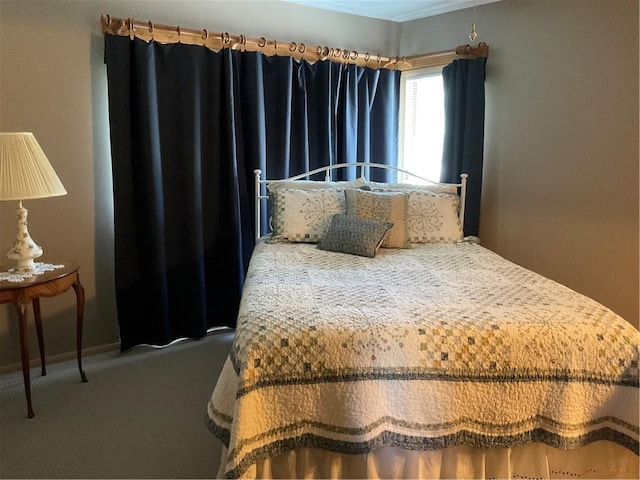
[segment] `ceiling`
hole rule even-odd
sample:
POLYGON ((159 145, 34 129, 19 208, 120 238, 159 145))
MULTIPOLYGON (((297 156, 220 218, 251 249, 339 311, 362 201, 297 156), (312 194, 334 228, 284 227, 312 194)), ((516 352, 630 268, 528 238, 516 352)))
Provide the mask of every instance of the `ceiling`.
POLYGON ((402 22, 441 14, 473 7, 479 5, 496 2, 501 0, 287 0, 293 3, 344 13, 397 22, 402 22))

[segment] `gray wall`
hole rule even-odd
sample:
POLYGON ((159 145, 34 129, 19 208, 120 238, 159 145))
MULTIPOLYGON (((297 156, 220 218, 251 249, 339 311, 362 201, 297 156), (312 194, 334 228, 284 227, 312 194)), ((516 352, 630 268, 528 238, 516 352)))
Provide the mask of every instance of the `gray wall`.
MULTIPOLYGON (((485 159, 480 235, 484 245, 509 259, 594 298, 621 315, 637 327, 639 314, 639 187, 639 51, 638 0, 504 0, 476 8, 477 41, 486 41, 490 47, 486 78, 485 159)), ((400 55, 412 55, 428 49, 444 50, 453 44, 465 42, 472 20, 471 10, 467 10, 402 24, 400 55)))
MULTIPOLYGON (((485 245, 512 260, 557 280, 604 303, 638 326, 638 4, 635 0, 549 1, 504 1, 476 7, 479 40, 489 43, 484 191, 480 234, 485 245)), ((69 257, 81 264, 81 277, 87 296, 84 345, 91 348, 119 342, 114 293, 112 193, 105 69, 102 60, 103 41, 99 20, 102 13, 174 25, 343 48, 392 55, 409 55, 449 49, 466 42, 471 20, 470 9, 401 24, 334 13, 281 2, 151 1, 0 1, 0 131, 33 131, 69 192, 65 197, 28 201, 30 234, 44 249, 43 261, 69 257)), ((74 293, 69 292, 60 297, 42 300, 47 355, 56 355, 74 351, 74 293)), ((18 335, 14 311, 0 305, 0 366, 19 363, 18 335)), ((0 259, 8 249, 15 233, 14 204, 3 201, 0 205, 0 259)), ((30 325, 32 359, 37 357, 34 328, 30 325)))

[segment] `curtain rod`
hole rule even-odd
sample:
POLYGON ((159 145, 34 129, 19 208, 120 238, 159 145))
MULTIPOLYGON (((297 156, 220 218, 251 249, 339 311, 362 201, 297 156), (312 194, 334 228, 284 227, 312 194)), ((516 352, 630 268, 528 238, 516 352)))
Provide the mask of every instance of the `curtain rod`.
POLYGON ((210 32, 206 29, 197 30, 193 29, 138 21, 131 18, 117 18, 103 13, 101 20, 103 34, 108 34, 138 38, 145 41, 157 41, 161 43, 181 43, 204 46, 216 51, 226 48, 260 52, 266 55, 275 55, 290 56, 297 60, 303 59, 312 63, 321 60, 327 60, 375 68, 393 69, 402 71, 431 66, 447 64, 458 58, 471 58, 488 57, 488 45, 481 41, 477 46, 461 45, 454 50, 403 57, 392 57, 324 46, 308 47, 303 43, 268 40, 264 37, 258 38, 251 38, 241 34, 230 34, 226 32, 210 32))

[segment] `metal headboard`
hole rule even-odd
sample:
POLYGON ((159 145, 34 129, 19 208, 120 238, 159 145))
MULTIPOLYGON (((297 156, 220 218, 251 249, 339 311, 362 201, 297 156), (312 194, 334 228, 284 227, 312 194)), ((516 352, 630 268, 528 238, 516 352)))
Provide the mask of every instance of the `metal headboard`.
POLYGON ((389 165, 373 163, 357 162, 343 163, 325 166, 283 179, 271 180, 261 178, 262 171, 259 169, 254 170, 255 182, 255 240, 258 241, 261 237, 260 233, 261 229, 261 200, 265 200, 269 198, 267 188, 267 184, 297 180, 302 180, 317 174, 324 173, 324 181, 328 182, 332 181, 331 174, 334 170, 353 167, 361 167, 360 176, 366 179, 365 174, 369 168, 374 168, 383 169, 395 172, 396 183, 404 183, 397 180, 399 175, 407 177, 409 179, 418 179, 431 185, 446 187, 454 187, 459 190, 460 200, 460 205, 459 218, 462 226, 464 226, 465 205, 466 197, 466 189, 468 174, 464 173, 460 175, 461 179, 461 183, 446 183, 436 182, 423 177, 401 168, 389 165))

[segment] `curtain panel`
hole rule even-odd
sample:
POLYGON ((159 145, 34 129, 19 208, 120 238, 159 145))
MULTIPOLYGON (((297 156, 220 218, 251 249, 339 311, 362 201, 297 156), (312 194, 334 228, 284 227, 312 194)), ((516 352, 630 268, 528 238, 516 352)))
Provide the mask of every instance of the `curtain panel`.
POLYGON ((400 72, 326 62, 309 63, 282 57, 226 49, 216 52, 200 46, 180 44, 163 44, 105 34, 105 62, 107 71, 114 201, 116 299, 122 352, 138 344, 165 345, 178 338, 201 338, 214 326, 234 327, 245 274, 254 245, 253 169, 260 168, 265 178, 282 178, 322 166, 345 162, 375 162, 396 165, 400 72))
POLYGON ((484 137, 485 103, 485 83, 486 57, 474 59, 459 59, 444 67, 442 71, 444 86, 445 116, 445 126, 441 181, 459 183, 461 173, 469 174, 464 226, 464 236, 478 236, 482 182, 484 137))

